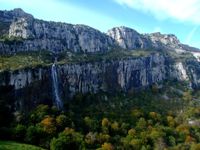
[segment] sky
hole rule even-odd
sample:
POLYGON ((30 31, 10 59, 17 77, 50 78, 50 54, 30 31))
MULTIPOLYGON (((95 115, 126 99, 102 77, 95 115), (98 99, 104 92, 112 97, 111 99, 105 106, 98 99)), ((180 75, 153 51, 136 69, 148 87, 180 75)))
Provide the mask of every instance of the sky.
POLYGON ((160 32, 164 34, 175 34, 179 39, 182 43, 191 45, 195 47, 200 48, 200 0, 0 0, 0 10, 10 10, 16 8, 22 8, 26 12, 32 14, 36 18, 45 20, 50 21, 56 21, 69 23, 76 24, 85 24, 104 32, 114 27, 123 26, 129 27, 134 29, 140 33, 145 33, 160 32))

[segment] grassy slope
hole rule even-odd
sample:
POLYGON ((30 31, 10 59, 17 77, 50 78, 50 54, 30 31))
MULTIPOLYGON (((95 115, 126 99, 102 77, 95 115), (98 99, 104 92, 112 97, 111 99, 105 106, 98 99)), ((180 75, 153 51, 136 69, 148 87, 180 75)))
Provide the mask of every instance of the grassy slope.
POLYGON ((26 144, 17 143, 12 141, 0 141, 0 150, 44 150, 44 149, 34 146, 26 144))

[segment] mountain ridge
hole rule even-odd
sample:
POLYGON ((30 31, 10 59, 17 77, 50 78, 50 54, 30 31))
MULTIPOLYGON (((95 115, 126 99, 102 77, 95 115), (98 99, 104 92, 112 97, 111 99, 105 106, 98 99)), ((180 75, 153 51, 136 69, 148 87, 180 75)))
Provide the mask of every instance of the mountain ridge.
POLYGON ((135 30, 124 26, 116 27, 109 29, 107 33, 103 33, 97 29, 90 27, 86 25, 79 24, 75 25, 61 22, 47 21, 36 19, 31 15, 19 8, 9 11, 0 11, 0 21, 6 24, 5 29, 2 26, 0 29, 0 33, 2 34, 2 38, 5 36, 11 38, 17 39, 21 39, 20 42, 14 40, 12 44, 7 44, 1 39, 0 46, 0 54, 15 53, 21 51, 29 51, 48 50, 56 52, 64 51, 65 50, 75 52, 93 53, 100 52, 106 52, 113 49, 125 49, 129 50, 138 49, 164 49, 168 50, 179 49, 187 50, 188 51, 199 50, 198 48, 194 48, 187 45, 181 43, 175 35, 171 34, 152 33, 148 34, 140 34, 135 30))

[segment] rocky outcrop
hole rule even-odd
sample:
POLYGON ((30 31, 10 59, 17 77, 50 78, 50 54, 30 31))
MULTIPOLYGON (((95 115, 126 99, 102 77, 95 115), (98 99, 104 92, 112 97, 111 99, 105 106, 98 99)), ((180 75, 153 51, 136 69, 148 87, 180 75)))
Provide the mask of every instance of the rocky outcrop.
POLYGON ((9 28, 12 22, 18 19, 23 17, 24 18, 33 18, 33 16, 24 12, 22 9, 18 8, 10 11, 0 11, 0 37, 3 36, 4 36, 8 35, 9 31, 9 28))
POLYGON ((115 27, 117 28, 113 28, 109 30, 108 30, 107 34, 114 39, 121 48, 126 49, 132 50, 135 49, 145 49, 149 47, 150 47, 150 40, 146 38, 140 34, 136 31, 130 28, 124 27, 115 27))
POLYGON ((21 18, 15 22, 12 23, 9 30, 9 37, 17 37, 25 39, 25 42, 22 44, 29 49, 44 49, 48 50, 57 51, 69 50, 75 52, 95 52, 106 51, 112 48, 113 43, 112 39, 107 36, 99 31, 87 26, 83 25, 74 25, 62 23, 51 22, 47 22, 35 19, 27 19, 21 18), (32 47, 27 44, 28 43, 32 42, 32 47))
POLYGON ((150 39, 152 47, 154 48, 161 49, 166 49, 173 50, 179 48, 181 48, 181 44, 177 37, 175 35, 171 34, 162 34, 159 32, 156 33, 146 34, 143 35, 147 38, 150 39))
POLYGON ((171 34, 162 34, 158 32, 157 33, 145 34, 140 34, 136 31, 130 28, 124 27, 116 27, 111 29, 106 33, 116 41, 118 45, 124 49, 134 50, 135 49, 161 49, 172 50, 180 48, 183 49, 183 47, 186 48, 186 46, 184 47, 180 42, 175 35, 171 34))

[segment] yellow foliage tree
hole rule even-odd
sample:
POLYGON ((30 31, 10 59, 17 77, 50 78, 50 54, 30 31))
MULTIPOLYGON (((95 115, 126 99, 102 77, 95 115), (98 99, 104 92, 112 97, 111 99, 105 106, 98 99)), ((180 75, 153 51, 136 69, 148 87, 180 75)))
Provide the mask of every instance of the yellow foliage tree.
POLYGON ((115 131, 118 131, 119 130, 119 126, 118 122, 115 121, 115 122, 111 124, 111 129, 115 131))
POLYGON ((132 130, 131 128, 128 132, 128 135, 133 136, 135 136, 136 132, 136 130, 132 128, 132 130))
POLYGON ((49 134, 54 134, 55 133, 57 128, 56 127, 56 122, 54 118, 49 116, 46 117, 46 118, 41 121, 41 125, 43 128, 43 130, 49 134))
POLYGON ((108 127, 110 123, 108 119, 107 118, 103 118, 102 121, 102 127, 108 127))
POLYGON ((110 143, 104 143, 102 146, 101 150, 113 150, 114 148, 112 144, 110 143))

